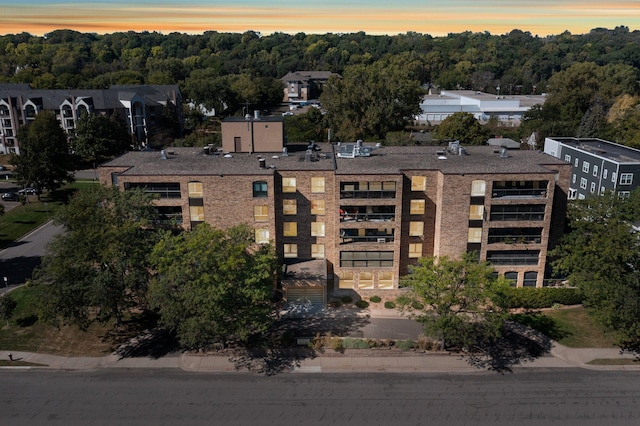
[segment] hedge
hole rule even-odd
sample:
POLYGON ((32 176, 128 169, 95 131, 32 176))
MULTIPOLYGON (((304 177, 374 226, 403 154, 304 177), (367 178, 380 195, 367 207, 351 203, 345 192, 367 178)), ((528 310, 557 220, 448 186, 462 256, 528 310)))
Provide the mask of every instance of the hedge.
POLYGON ((525 287, 523 288, 507 288, 504 294, 505 307, 509 308, 523 308, 534 309, 549 308, 556 304, 567 305, 573 305, 582 304, 583 298, 578 289, 574 288, 558 288, 552 287, 534 288, 525 287))

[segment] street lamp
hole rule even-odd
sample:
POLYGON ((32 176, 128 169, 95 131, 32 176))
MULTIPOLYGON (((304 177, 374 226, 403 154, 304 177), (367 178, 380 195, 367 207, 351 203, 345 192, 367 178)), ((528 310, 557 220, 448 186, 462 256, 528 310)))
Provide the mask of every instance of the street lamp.
POLYGON ((4 279, 5 287, 6 291, 8 291, 8 279, 5 275, 3 278, 4 279))

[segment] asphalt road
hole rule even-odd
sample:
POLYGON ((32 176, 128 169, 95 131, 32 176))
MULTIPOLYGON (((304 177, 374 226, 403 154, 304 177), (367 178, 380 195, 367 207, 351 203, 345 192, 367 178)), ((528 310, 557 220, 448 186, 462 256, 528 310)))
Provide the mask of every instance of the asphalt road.
POLYGON ((352 426, 367 425, 555 425, 570 426, 607 425, 640 425, 640 387, 637 375, 629 372, 597 372, 574 369, 535 370, 525 369, 506 375, 491 373, 461 374, 357 374, 284 374, 268 377, 245 374, 212 375, 187 373, 176 370, 103 370, 91 373, 52 372, 41 370, 19 371, 1 370, 0 425, 100 425, 104 424, 157 425, 347 425, 352 426))
POLYGON ((47 245, 55 235, 61 232, 61 228, 49 222, 21 239, 13 243, 8 247, 0 252, 0 290, 0 294, 6 290, 5 283, 2 278, 7 276, 7 283, 9 288, 23 283, 30 278, 33 270, 36 266, 40 264, 41 258, 46 252, 47 245))

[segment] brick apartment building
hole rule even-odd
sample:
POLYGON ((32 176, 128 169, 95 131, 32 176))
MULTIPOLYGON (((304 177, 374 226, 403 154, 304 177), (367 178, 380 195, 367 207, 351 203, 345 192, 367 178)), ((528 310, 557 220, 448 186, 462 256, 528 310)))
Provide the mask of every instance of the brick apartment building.
MULTIPOLYGON (((207 148, 177 148, 164 152, 131 152, 102 165, 99 170, 101 184, 127 189, 141 187, 158 197, 156 203, 161 213, 180 222, 187 230, 204 221, 221 228, 246 223, 255 229, 256 243, 273 242, 284 263, 294 268, 306 261, 324 262, 329 286, 309 284, 304 290, 289 288, 288 298, 302 294, 307 300, 326 301, 326 293, 341 294, 355 291, 362 296, 392 292, 399 288, 399 280, 421 256, 445 256, 458 258, 466 251, 475 251, 518 286, 543 286, 548 249, 557 243, 563 229, 571 168, 566 162, 537 151, 516 150, 510 151, 489 146, 461 147, 455 143, 448 147, 378 147, 359 144, 324 145, 294 153, 293 147, 270 153, 219 151, 207 148)), ((235 132, 223 123, 223 132, 235 132)), ((260 134, 253 136, 259 146, 260 134)))

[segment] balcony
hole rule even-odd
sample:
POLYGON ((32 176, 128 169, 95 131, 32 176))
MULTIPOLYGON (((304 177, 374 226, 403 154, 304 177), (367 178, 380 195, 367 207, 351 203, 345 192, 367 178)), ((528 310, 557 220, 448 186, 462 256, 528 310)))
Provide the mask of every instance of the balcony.
POLYGON ((542 228, 494 228, 489 229, 488 242, 490 244, 540 244, 542 237, 542 228))
POLYGON ((341 244, 360 243, 372 243, 381 244, 394 242, 394 233, 393 229, 388 230, 372 229, 340 229, 340 238, 341 244))
POLYGON ((341 182, 340 187, 340 199, 391 199, 396 198, 396 182, 392 181, 377 182, 374 181, 370 182, 341 182))
POLYGON ((340 206, 340 222, 389 222, 395 220, 395 206, 340 206))
POLYGON ((492 192, 492 198, 542 198, 547 198, 547 191, 548 181, 497 181, 499 182, 494 182, 492 192))

